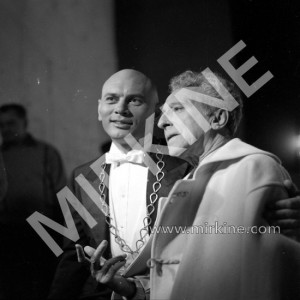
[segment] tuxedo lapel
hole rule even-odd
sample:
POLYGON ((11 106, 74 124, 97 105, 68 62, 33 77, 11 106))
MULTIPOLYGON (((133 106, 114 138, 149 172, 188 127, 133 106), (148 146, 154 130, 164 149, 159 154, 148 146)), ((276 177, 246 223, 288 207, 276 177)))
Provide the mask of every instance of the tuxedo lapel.
MULTIPOLYGON (((81 188, 81 196, 83 204, 92 215, 97 223, 94 227, 88 230, 89 232, 91 244, 93 247, 97 247, 104 239, 108 241, 110 246, 110 237, 109 230, 107 222, 109 222, 101 210, 90 198, 81 188)), ((100 180, 100 174, 102 170, 102 164, 105 160, 104 155, 90 165, 89 170, 85 177, 88 182, 99 195, 100 199, 100 192, 99 188, 100 180)), ((109 202, 109 181, 110 165, 105 165, 105 175, 104 179, 105 187, 103 191, 105 197, 105 201, 108 206, 109 202)), ((111 257, 110 247, 108 247, 104 255, 106 257, 111 257)))

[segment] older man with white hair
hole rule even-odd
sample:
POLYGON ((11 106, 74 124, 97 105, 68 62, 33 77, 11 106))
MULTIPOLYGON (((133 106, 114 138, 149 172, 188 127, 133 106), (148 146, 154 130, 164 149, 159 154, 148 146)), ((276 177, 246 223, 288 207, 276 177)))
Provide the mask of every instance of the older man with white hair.
POLYGON ((163 113, 157 125, 164 129, 166 139, 169 147, 175 146, 187 149, 183 153, 172 149, 170 155, 182 157, 195 166, 194 172, 188 178, 177 182, 170 193, 157 224, 161 228, 177 228, 177 232, 170 234, 159 232, 154 233, 150 263, 151 267, 151 299, 221 299, 226 300, 265 299, 297 299, 300 295, 300 290, 297 284, 300 273, 300 244, 279 234, 274 227, 270 227, 262 215, 265 207, 278 199, 287 197, 283 182, 290 178, 276 156, 233 138, 242 116, 242 105, 241 98, 231 83, 210 72, 198 73, 188 71, 172 79, 171 84, 172 92, 164 104, 163 113), (221 99, 219 94, 224 92, 224 87, 236 101, 234 109, 230 108, 230 98, 221 99), (193 119, 188 111, 192 106, 203 118, 193 119), (178 233, 178 225, 185 230, 178 233))

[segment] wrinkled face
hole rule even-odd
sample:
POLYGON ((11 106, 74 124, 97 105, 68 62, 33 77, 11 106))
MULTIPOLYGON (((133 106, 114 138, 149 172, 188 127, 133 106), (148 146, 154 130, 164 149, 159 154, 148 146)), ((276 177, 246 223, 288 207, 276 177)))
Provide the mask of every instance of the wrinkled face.
POLYGON ((144 136, 146 118, 154 112, 157 99, 153 95, 150 84, 148 79, 139 72, 120 71, 108 79, 104 85, 102 91, 102 97, 99 103, 98 110, 99 118, 102 122, 103 128, 113 141, 123 144, 123 139, 130 133, 138 140, 144 136))
POLYGON ((158 123, 158 127, 164 130, 165 137, 168 145, 169 151, 170 156, 180 156, 183 152, 182 148, 186 150, 197 141, 204 138, 204 131, 199 121, 197 121, 197 114, 201 113, 202 117, 203 115, 199 106, 196 102, 186 99, 181 102, 175 97, 176 91, 167 98, 167 99, 162 109, 163 114, 161 116, 158 123), (194 115, 195 119, 191 116, 194 115))
POLYGON ((8 111, 4 113, 0 113, 0 130, 3 141, 4 142, 12 142, 17 140, 23 137, 26 132, 26 121, 21 118, 13 111, 8 111))

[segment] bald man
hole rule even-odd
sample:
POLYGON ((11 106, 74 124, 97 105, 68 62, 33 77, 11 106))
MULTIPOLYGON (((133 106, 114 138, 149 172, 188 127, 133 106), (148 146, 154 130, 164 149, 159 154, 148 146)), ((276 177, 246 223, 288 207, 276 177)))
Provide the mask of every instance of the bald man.
MULTIPOLYGON (((109 263, 111 257, 124 257, 124 267, 129 266, 143 250, 149 239, 149 233, 157 215, 157 199, 167 196, 175 181, 183 177, 188 171, 188 164, 178 159, 166 156, 162 158, 153 154, 148 154, 143 150, 133 150, 124 139, 130 133, 143 147, 143 140, 145 133, 145 120, 154 113, 158 98, 156 89, 150 79, 140 72, 133 70, 122 70, 109 77, 103 86, 101 99, 98 104, 98 115, 104 129, 111 139, 112 143, 110 151, 101 157, 78 168, 74 172, 74 178, 82 174, 95 189, 98 193, 109 213, 96 207, 86 193, 85 193, 73 179, 73 192, 97 221, 97 225, 92 229, 75 214, 74 217, 80 237, 77 243, 83 246, 90 245, 94 248, 104 240, 108 241, 104 257, 109 263), (158 167, 159 174, 152 173, 149 169, 149 164, 144 160, 148 155, 158 167), (144 224, 150 224, 149 228, 144 224)), ((98 283, 91 278, 89 270, 77 262, 74 243, 68 240, 54 279, 49 299, 111 299, 111 290, 104 285, 98 283)))

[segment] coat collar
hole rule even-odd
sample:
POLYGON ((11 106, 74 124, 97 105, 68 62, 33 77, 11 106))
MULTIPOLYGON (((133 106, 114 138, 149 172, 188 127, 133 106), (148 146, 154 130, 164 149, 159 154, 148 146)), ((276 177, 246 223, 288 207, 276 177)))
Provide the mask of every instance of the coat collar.
POLYGON ((270 157, 274 159, 277 163, 282 164, 279 158, 270 152, 264 151, 246 143, 242 141, 238 138, 234 138, 221 147, 217 149, 202 160, 199 165, 196 169, 194 173, 195 179, 195 174, 199 172, 199 170, 202 166, 214 163, 231 160, 238 159, 250 155, 258 154, 262 154, 270 157))
POLYGON ((244 142, 237 138, 234 138, 221 147, 216 150, 210 154, 200 162, 199 166, 209 163, 228 160, 236 159, 255 154, 263 154, 271 157, 281 164, 281 162, 278 157, 277 157, 273 154, 262 150, 248 144, 244 142))

